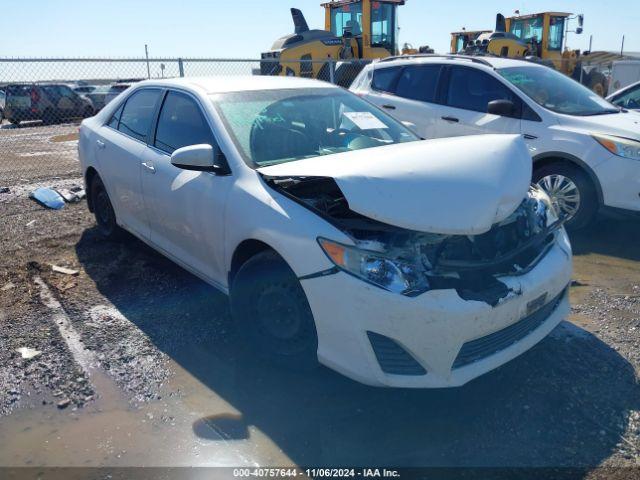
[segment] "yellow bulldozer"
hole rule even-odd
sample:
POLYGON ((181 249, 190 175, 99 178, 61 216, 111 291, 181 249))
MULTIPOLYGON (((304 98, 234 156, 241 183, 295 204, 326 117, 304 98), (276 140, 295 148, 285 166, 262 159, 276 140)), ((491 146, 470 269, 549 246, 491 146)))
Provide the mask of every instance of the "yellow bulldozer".
POLYGON ((571 50, 565 45, 569 19, 578 19, 578 25, 574 33, 581 34, 583 29, 584 16, 561 12, 544 12, 530 15, 518 15, 507 18, 500 14, 497 15, 495 31, 481 32, 474 38, 469 38, 460 42, 458 32, 452 33, 452 53, 461 53, 473 55, 487 54, 513 58, 521 58, 546 64, 584 84, 603 97, 607 89, 607 81, 605 76, 597 71, 588 71, 582 67, 582 55, 580 50, 571 50))
POLYGON ((261 74, 294 76, 332 80, 341 85, 348 86, 361 70, 364 65, 351 64, 337 71, 331 71, 336 62, 357 59, 367 60, 387 57, 398 53, 397 44, 397 8, 405 4, 405 0, 334 0, 321 5, 325 10, 325 30, 310 30, 301 10, 291 8, 295 32, 277 39, 270 50, 261 54, 261 74))

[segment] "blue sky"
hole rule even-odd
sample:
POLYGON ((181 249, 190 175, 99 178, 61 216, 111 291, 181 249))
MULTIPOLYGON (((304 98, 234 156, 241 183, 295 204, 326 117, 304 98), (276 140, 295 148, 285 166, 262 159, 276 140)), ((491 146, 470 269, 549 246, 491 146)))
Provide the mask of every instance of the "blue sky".
MULTIPOLYGON (((303 9, 311 28, 322 28, 324 19, 319 0, 179 0, 108 0, 104 2, 88 2, 84 0, 28 0, 28 10, 38 14, 25 13, 24 6, 19 8, 29 20, 4 22, 0 46, 0 57, 33 56, 41 57, 64 56, 130 57, 144 55, 144 44, 148 42, 151 56, 215 57, 258 58, 261 51, 267 51, 276 38, 293 30, 288 8, 294 6, 303 9)), ((571 48, 588 49, 589 35, 595 36, 593 50, 619 50, 623 32, 626 36, 625 50, 640 52, 640 2, 636 0, 618 0, 611 2, 590 0, 574 1, 537 1, 461 0, 454 2, 427 0, 410 0, 400 10, 400 42, 433 46, 439 53, 449 50, 449 33, 464 26, 468 29, 493 28, 497 11, 508 15, 518 8, 522 13, 547 10, 585 13, 585 32, 582 36, 570 35, 569 44, 571 48)), ((8 0, 0 0, 0 11, 9 14, 15 2, 8 0)))

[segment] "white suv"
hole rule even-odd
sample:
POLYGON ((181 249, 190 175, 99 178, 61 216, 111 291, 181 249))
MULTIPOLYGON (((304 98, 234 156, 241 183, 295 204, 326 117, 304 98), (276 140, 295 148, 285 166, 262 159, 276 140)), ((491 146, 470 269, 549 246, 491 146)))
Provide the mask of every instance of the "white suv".
POLYGON ((425 138, 445 137, 492 133, 523 134, 534 160, 533 178, 552 198, 558 209, 567 217, 569 227, 578 228, 585 226, 602 207, 636 212, 640 211, 640 114, 616 107, 573 80, 546 66, 518 60, 490 57, 436 56, 394 57, 368 65, 353 83, 351 90, 389 112, 425 138))

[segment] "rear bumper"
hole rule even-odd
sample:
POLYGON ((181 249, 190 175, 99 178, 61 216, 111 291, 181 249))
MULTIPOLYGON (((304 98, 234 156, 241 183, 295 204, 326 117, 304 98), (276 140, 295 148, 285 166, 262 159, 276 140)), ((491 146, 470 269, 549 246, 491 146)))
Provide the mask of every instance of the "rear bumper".
POLYGON ((414 298, 409 298, 376 288, 344 273, 306 280, 302 283, 314 315, 319 342, 318 357, 321 363, 355 380, 374 386, 417 388, 435 388, 459 386, 513 359, 532 347, 550 333, 570 313, 566 290, 571 278, 572 268, 571 251, 566 235, 562 229, 555 245, 531 271, 521 276, 500 278, 514 292, 494 308, 484 302, 463 300, 455 290, 434 290, 414 298), (406 357, 413 363, 401 374, 388 372, 406 367, 406 357), (546 310, 529 310, 541 300, 546 310), (390 355, 387 365, 381 355, 390 355), (530 319, 536 312, 540 312, 537 318, 530 319))

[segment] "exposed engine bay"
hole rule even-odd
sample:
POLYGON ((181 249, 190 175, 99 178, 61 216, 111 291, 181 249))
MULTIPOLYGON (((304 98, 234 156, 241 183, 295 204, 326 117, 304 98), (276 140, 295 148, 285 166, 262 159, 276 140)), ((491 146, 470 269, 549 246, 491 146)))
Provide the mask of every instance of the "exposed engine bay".
POLYGON ((351 210, 347 200, 334 179, 325 177, 263 177, 268 185, 286 196, 308 208, 350 236, 358 248, 389 259, 396 265, 407 266, 405 275, 424 277, 424 281, 416 284, 427 284, 429 289, 455 289, 462 299, 482 301, 494 306, 511 294, 515 294, 498 277, 509 275, 521 275, 531 270, 553 245, 556 231, 562 224, 549 209, 537 190, 531 189, 528 196, 510 216, 482 235, 446 235, 412 231, 371 219, 351 210))

